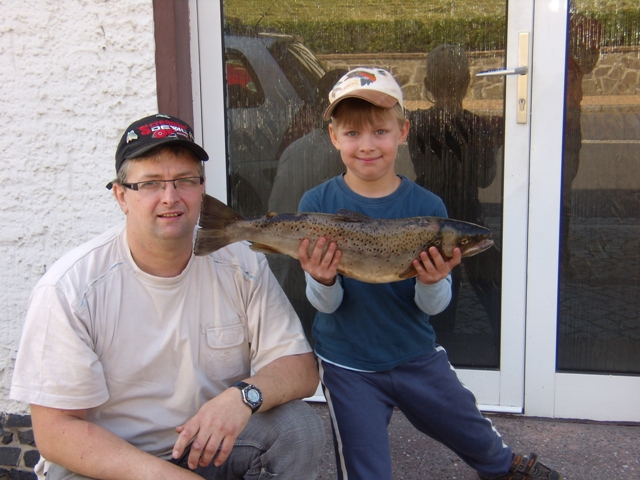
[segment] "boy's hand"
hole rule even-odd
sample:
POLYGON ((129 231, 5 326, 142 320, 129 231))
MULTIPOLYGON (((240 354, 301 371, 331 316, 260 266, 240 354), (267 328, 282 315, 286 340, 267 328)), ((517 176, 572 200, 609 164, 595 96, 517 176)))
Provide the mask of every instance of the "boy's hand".
POLYGON ((330 242, 327 248, 326 252, 322 253, 328 240, 324 237, 320 237, 317 241, 310 256, 308 252, 310 243, 309 239, 303 239, 299 246, 298 255, 302 268, 308 273, 317 281, 323 285, 330 286, 334 284, 337 274, 337 268, 343 252, 339 251, 335 242, 330 242))
POLYGON ((413 265, 418 273, 417 279, 422 283, 428 285, 434 284, 447 277, 451 270, 461 262, 461 252, 459 248, 455 248, 453 252, 453 257, 446 261, 439 252, 436 247, 429 247, 429 253, 421 251, 420 258, 413 261, 413 265))

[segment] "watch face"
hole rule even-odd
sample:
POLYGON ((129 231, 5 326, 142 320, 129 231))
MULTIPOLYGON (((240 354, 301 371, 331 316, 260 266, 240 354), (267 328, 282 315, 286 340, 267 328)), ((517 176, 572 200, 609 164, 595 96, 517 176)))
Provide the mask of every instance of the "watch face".
POLYGON ((247 397, 248 400, 253 403, 256 403, 260 401, 260 396, 259 392, 254 389, 248 389, 246 393, 247 397))

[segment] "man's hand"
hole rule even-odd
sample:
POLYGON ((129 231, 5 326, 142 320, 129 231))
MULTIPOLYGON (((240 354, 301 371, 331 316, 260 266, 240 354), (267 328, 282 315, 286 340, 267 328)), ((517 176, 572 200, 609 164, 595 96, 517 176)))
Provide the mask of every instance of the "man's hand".
MULTIPOLYGON (((246 427, 252 414, 251 408, 243 402, 240 390, 235 387, 230 387, 203 405, 195 416, 176 429, 179 435, 172 452, 173 458, 180 458, 188 446, 192 442, 188 462, 189 468, 194 469, 199 465, 206 466, 214 459, 214 465, 219 466, 228 458, 237 438, 246 427)), ((303 398, 314 393, 319 381, 314 355, 310 353, 287 355, 270 362, 244 381, 257 386, 263 392, 263 402, 260 408, 261 413, 291 400, 303 398)))
POLYGON ((451 270, 461 262, 461 252, 459 248, 453 249, 453 256, 446 262, 439 252, 436 247, 430 247, 428 252, 421 252, 419 259, 413 260, 413 265, 418 273, 417 279, 422 283, 428 285, 434 284, 447 277, 451 270))
POLYGON ((184 424, 175 429, 180 434, 174 446, 172 455, 174 459, 180 458, 193 439, 188 460, 189 469, 194 469, 198 466, 208 466, 215 456, 214 465, 219 466, 227 459, 232 450, 236 439, 246 426, 252 413, 251 409, 242 401, 240 389, 233 387, 226 390, 203 405, 195 416, 190 419, 184 424))
POLYGON ((298 255, 302 268, 308 273, 317 281, 323 285, 330 286, 334 284, 337 274, 337 270, 342 254, 341 250, 338 250, 335 242, 330 242, 325 252, 323 253, 327 240, 325 237, 320 237, 317 241, 310 256, 308 252, 310 243, 310 239, 303 239, 299 247, 298 255))

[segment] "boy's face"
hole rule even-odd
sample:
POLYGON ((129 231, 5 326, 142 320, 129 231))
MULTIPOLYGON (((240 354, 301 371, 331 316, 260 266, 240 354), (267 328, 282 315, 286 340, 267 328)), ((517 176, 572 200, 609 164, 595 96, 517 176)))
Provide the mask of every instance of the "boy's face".
POLYGON ((409 129, 409 123, 406 119, 401 129, 396 117, 392 114, 386 112, 379 115, 374 115, 372 123, 364 122, 359 126, 350 125, 347 123, 334 120, 329 126, 329 131, 333 145, 340 151, 341 157, 347 169, 345 180, 352 176, 361 181, 370 182, 395 178, 395 164, 398 148, 406 139, 409 129))

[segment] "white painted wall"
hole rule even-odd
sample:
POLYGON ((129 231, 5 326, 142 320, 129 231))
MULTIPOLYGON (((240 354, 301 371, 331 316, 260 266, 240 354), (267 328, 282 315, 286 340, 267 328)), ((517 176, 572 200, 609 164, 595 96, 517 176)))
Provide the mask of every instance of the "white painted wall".
POLYGON ((120 135, 131 122, 157 111, 152 0, 0 0, 0 262, 0 412, 27 413, 27 406, 9 400, 9 391, 20 333, 30 292, 45 270, 64 253, 124 219, 105 184, 115 177, 114 154, 120 135))

